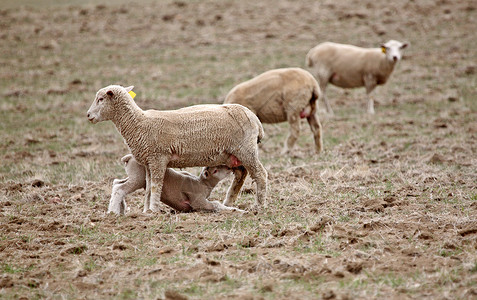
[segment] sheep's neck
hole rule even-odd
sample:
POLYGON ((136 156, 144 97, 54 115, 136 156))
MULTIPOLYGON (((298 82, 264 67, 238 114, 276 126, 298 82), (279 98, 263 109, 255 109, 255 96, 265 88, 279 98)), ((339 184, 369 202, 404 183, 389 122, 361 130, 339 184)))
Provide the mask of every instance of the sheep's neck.
POLYGON ((144 112, 134 103, 129 103, 129 105, 121 106, 119 108, 116 115, 117 117, 113 121, 118 130, 123 137, 126 141, 129 147, 138 137, 137 131, 138 123, 139 125, 144 117, 144 112))
POLYGON ((388 59, 384 59, 381 63, 380 70, 383 70, 384 72, 384 74, 390 74, 392 72, 395 65, 395 62, 393 61, 389 61, 388 59))
POLYGON ((201 174, 201 178, 200 180, 202 183, 203 184, 209 187, 211 191, 216 185, 217 185, 220 180, 220 179, 214 177, 204 178, 201 174))

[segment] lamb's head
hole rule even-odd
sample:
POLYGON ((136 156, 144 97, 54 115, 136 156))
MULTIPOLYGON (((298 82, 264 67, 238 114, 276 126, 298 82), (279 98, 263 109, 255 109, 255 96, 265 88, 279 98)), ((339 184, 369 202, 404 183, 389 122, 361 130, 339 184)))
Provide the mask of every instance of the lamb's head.
POLYGON ((232 169, 224 165, 220 166, 212 167, 207 167, 203 168, 203 169, 200 176, 204 179, 209 179, 213 178, 219 181, 225 178, 231 173, 232 173, 232 169))
POLYGON ((382 52, 386 55, 387 60, 391 62, 397 62, 402 58, 402 54, 401 50, 407 47, 409 45, 406 43, 402 43, 398 41, 394 40, 391 40, 381 45, 382 52))
POLYGON ((129 97, 133 101, 131 96, 128 94, 135 86, 124 87, 117 85, 111 85, 106 87, 99 90, 96 94, 95 100, 94 100, 87 113, 88 120, 94 124, 103 121, 111 120, 115 112, 114 103, 125 97, 129 97))

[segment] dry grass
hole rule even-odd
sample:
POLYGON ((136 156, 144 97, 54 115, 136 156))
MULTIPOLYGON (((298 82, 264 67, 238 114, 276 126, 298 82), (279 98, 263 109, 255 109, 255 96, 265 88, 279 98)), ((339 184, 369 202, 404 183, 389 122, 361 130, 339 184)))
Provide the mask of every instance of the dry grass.
MULTIPOLYGON (((477 107, 476 94, 477 51, 475 5, 472 1, 399 1, 391 3, 336 1, 160 1, 137 4, 98 5, 95 1, 54 4, 44 0, 30 9, 10 0, 0 5, 0 79, 1 96, 0 109, 0 234, 0 298, 41 298, 204 299, 219 298, 253 299, 438 298, 467 299, 477 297, 477 183, 477 107), (129 196, 130 214, 122 218, 105 214, 113 178, 125 176, 119 160, 128 151, 112 123, 89 124, 84 116, 98 89, 111 83, 136 86, 138 104, 144 108, 170 109, 198 103, 220 103, 233 85, 269 69, 288 66, 304 66, 305 52, 320 41, 329 40, 371 47, 391 38, 409 41, 411 45, 388 84, 375 90, 377 116, 366 116, 363 90, 344 91, 333 88, 327 90, 337 117, 320 116, 324 127, 324 154, 314 156, 312 135, 306 124, 292 158, 279 155, 289 127, 285 124, 266 125, 260 156, 269 173, 270 197, 268 206, 254 214, 242 215, 235 213, 212 214, 202 213, 176 214, 165 207, 161 214, 142 215, 142 191, 129 196)), ((252 193, 243 193, 237 204, 245 209, 254 202, 252 193)), ((213 192, 212 200, 223 200, 230 179, 213 192)), ((250 180, 246 182, 245 191, 253 190, 250 180)))

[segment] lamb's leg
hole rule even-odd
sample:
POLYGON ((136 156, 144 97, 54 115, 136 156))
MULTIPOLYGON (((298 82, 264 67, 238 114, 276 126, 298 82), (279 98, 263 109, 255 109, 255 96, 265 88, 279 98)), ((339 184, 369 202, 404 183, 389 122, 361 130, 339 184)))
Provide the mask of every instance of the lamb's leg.
POLYGON ((146 213, 148 210, 150 205, 151 193, 151 174, 149 170, 149 167, 146 166, 145 168, 146 174, 146 189, 144 202, 143 213, 146 213))
POLYGON ((375 76, 370 74, 368 74, 364 76, 364 81, 366 90, 367 98, 367 111, 370 115, 375 113, 374 106, 374 102, 370 95, 370 93, 374 90, 377 85, 377 80, 375 76))
POLYGON ((125 200, 125 196, 141 188, 143 186, 138 186, 134 180, 126 180, 121 183, 113 185, 111 198, 110 203, 108 209, 108 213, 113 212, 117 214, 124 214, 127 207, 125 200))
POLYGON ((234 177, 234 179, 232 183, 227 192, 226 199, 225 199, 223 204, 226 206, 232 206, 235 201, 236 200, 246 178, 248 172, 247 171, 243 165, 233 169, 234 177))
POLYGON ((197 195, 189 193, 186 193, 190 203, 191 207, 196 211, 202 211, 217 212, 222 210, 237 211, 244 213, 245 211, 237 208, 225 206, 225 205, 217 201, 210 201, 200 196, 203 196, 201 195, 197 195))
POLYGON ((308 123, 312 132, 314 136, 315 145, 316 153, 317 153, 321 152, 323 148, 322 131, 322 126, 319 120, 316 109, 315 108, 307 118, 308 123))
POLYGON ((121 208, 120 210, 121 203, 125 195, 125 194, 121 189, 121 185, 119 184, 115 184, 117 185, 113 185, 112 190, 111 196, 109 204, 107 213, 111 213, 112 212, 116 214, 121 214, 121 208))
POLYGON ((151 182, 150 180, 151 192, 150 202, 149 209, 154 212, 159 210, 161 195, 163 186, 164 178, 168 162, 168 159, 158 159, 149 165, 150 176, 151 182))
POLYGON ((286 154, 290 152, 294 146, 298 138, 300 131, 300 119, 298 115, 294 112, 290 110, 291 111, 287 112, 287 117, 290 128, 289 130, 289 134, 285 143, 284 147, 282 151, 282 154, 286 154))

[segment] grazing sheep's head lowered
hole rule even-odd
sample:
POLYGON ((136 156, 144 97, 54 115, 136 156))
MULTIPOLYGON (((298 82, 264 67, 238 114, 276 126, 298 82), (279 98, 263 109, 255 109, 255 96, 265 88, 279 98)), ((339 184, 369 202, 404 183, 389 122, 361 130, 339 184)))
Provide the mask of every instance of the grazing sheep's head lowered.
POLYGON ((387 59, 392 62, 398 62, 402 57, 402 55, 401 50, 407 47, 409 45, 406 43, 402 43, 398 41, 394 40, 391 40, 381 45, 382 52, 385 54, 387 59))
POLYGON ((97 92, 96 97, 92 104, 87 113, 87 117, 90 122, 94 124, 104 121, 111 120, 115 110, 113 105, 116 100, 120 97, 130 97, 133 102, 132 96, 128 94, 135 86, 124 87, 117 85, 111 85, 101 89, 97 92))

